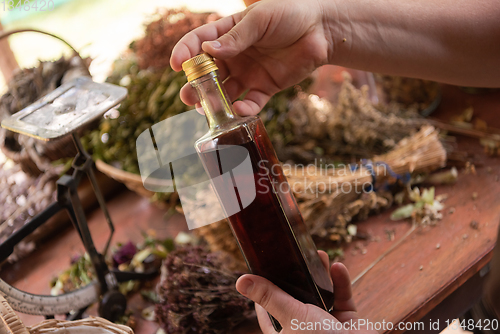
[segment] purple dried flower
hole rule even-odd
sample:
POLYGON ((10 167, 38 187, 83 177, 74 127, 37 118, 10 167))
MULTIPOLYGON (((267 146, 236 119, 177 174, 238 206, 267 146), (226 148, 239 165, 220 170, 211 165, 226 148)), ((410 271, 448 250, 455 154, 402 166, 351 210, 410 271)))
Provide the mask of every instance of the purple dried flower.
POLYGON ((137 252, 137 249, 135 245, 130 241, 128 243, 124 245, 118 250, 113 254, 113 262, 115 267, 116 267, 121 264, 125 263, 129 263, 137 252))
POLYGON ((82 256, 80 255, 73 255, 70 260, 70 264, 72 265, 76 263, 80 260, 82 256))

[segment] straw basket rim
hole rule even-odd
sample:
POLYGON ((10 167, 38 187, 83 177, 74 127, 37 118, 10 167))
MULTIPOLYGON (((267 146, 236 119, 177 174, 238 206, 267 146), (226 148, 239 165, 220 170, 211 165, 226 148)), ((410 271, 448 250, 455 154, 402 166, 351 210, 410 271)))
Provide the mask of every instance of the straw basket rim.
POLYGON ((0 294, 0 334, 29 334, 27 329, 21 319, 20 319, 4 297, 0 294))
POLYGON ((125 171, 109 164, 98 158, 95 162, 96 167, 99 171, 116 180, 122 182, 128 182, 142 185, 142 178, 140 175, 130 172, 125 171))
POLYGON ((38 324, 28 327, 27 328, 15 312, 4 297, 0 294, 0 334, 42 334, 49 333, 54 330, 73 328, 84 326, 102 328, 111 332, 114 334, 134 334, 133 330, 128 326, 115 324, 103 318, 91 316, 88 318, 72 321, 51 319, 45 320, 38 324))
POLYGON ((119 325, 102 318, 90 316, 91 317, 79 320, 71 321, 51 319, 46 320, 36 325, 27 328, 30 334, 37 334, 50 333, 51 330, 66 329, 79 327, 84 326, 101 328, 109 331, 115 334, 134 334, 133 330, 129 327, 124 325, 119 325))
MULTIPOLYGON (((107 176, 119 182, 124 184, 127 188, 136 193, 146 198, 151 199, 156 193, 145 188, 141 175, 136 174, 131 172, 125 171, 112 165, 107 163, 100 159, 95 160, 95 165, 98 170, 107 176)), ((152 201, 160 208, 165 209, 175 206, 175 202, 178 197, 173 195, 170 200, 166 201, 160 201, 156 200, 152 201)), ((154 185, 162 185, 163 182, 160 180, 155 181, 154 179, 149 181, 154 185)))
POLYGON ((125 171, 119 168, 113 166, 99 159, 95 161, 96 168, 101 172, 107 176, 119 182, 124 184, 127 188, 137 193, 142 196, 147 198, 151 198, 155 193, 146 189, 143 185, 142 178, 140 175, 125 171))

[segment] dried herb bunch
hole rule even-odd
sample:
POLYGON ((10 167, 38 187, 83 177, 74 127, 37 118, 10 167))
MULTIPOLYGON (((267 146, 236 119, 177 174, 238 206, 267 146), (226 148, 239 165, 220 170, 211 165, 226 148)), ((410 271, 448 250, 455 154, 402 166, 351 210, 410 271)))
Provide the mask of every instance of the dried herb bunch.
POLYGON ((111 112, 99 123, 99 129, 92 131, 87 137, 86 145, 90 146, 95 159, 100 159, 106 162, 126 171, 138 174, 139 170, 136 151, 136 140, 141 133, 160 121, 188 110, 187 106, 180 101, 179 90, 186 82, 185 76, 166 67, 163 71, 140 70, 133 58, 116 61, 113 74, 108 78, 108 82, 128 87, 128 98, 123 101, 118 109, 111 112))
POLYGON ((216 20, 221 17, 214 13, 194 13, 184 9, 172 9, 163 13, 159 19, 148 24, 146 28, 146 34, 144 38, 132 43, 131 47, 137 56, 138 60, 138 64, 141 69, 146 69, 152 67, 162 69, 169 66, 170 56, 175 45, 186 33, 202 25, 216 20))
POLYGON ((402 139, 392 150, 385 154, 373 157, 370 161, 356 165, 354 170, 347 166, 340 166, 326 170, 312 166, 308 172, 300 168, 288 170, 287 175, 302 213, 311 233, 334 240, 339 240, 339 234, 342 238, 347 235, 344 229, 355 218, 366 218, 368 213, 378 211, 392 205, 392 195, 384 191, 379 191, 375 193, 366 193, 366 185, 371 184, 374 178, 376 182, 375 187, 382 189, 384 185, 399 182, 395 175, 403 176, 413 173, 420 173, 429 172, 444 166, 446 162, 446 152, 439 139, 438 131, 430 126, 424 126, 420 131, 410 137, 402 139), (314 187, 308 187, 312 182, 314 187))
POLYGON ((392 102, 393 101, 403 105, 406 109, 412 107, 421 112, 428 108, 440 98, 440 87, 439 83, 431 81, 411 78, 376 74, 375 77, 381 88, 382 92, 385 96, 386 102, 392 102))
POLYGON ((0 99, 0 106, 2 113, 2 117, 11 115, 28 106, 41 97, 52 91, 63 83, 68 81, 79 75, 85 75, 85 69, 88 65, 89 59, 85 60, 86 64, 81 64, 81 60, 77 57, 67 59, 62 56, 59 60, 53 61, 40 61, 37 67, 18 70, 12 79, 8 84, 8 91, 0 99))
POLYGON ((325 162, 332 162, 349 158, 364 158, 387 152, 400 140, 415 133, 425 122, 418 114, 415 109, 402 108, 400 104, 393 103, 386 105, 373 105, 369 98, 367 88, 358 89, 353 86, 351 77, 346 73, 339 95, 338 101, 335 106, 327 100, 305 93, 308 85, 307 81, 281 95, 273 97, 261 114, 274 146, 281 161, 292 161, 296 163, 309 163, 321 159, 325 162))
POLYGON ((228 333, 236 325, 246 318, 251 311, 251 302, 236 291, 235 283, 239 275, 228 270, 226 266, 227 260, 219 253, 211 253, 199 246, 187 246, 177 249, 169 254, 162 267, 162 279, 158 287, 158 292, 160 299, 155 311, 161 325, 168 334, 211 334, 228 333))
POLYGON ((350 78, 346 78, 342 86, 337 106, 335 106, 335 114, 328 118, 329 138, 339 146, 339 152, 357 152, 364 158, 372 157, 373 155, 385 153, 396 146, 399 141, 416 133, 425 122, 415 114, 409 114, 402 108, 394 108, 390 111, 384 107, 373 105, 368 97, 366 85, 360 89, 356 89, 351 83, 350 78))
MULTIPOLYGON (((312 83, 312 78, 307 78, 299 84, 279 92, 272 96, 270 100, 259 114, 264 124, 275 149, 278 157, 282 161, 286 161, 295 156, 294 146, 297 142, 301 142, 303 139, 297 138, 293 125, 290 120, 288 113, 294 100, 299 92, 308 90, 312 83)), ((298 152, 298 157, 302 152, 298 152)))
POLYGON ((204 239, 212 252, 223 252, 230 256, 230 260, 227 264, 229 269, 242 272, 247 272, 248 268, 236 240, 226 219, 198 228, 192 231, 198 236, 204 239))

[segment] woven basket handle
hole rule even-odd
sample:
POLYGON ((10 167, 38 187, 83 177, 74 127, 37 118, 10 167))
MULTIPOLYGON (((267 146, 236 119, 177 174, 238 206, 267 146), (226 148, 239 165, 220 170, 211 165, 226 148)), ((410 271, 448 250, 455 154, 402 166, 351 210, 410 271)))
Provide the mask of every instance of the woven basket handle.
POLYGON ((33 32, 43 34, 54 38, 62 42, 70 48, 74 53, 77 57, 79 57, 82 63, 87 71, 90 77, 90 73, 88 67, 83 60, 83 59, 77 50, 70 44, 65 40, 60 37, 50 33, 36 29, 28 28, 24 28, 26 29, 18 29, 7 31, 0 33, 0 40, 8 37, 14 34, 26 32, 33 32))
POLYGON ((0 294, 0 334, 29 334, 29 332, 23 323, 19 318, 15 312, 5 299, 0 294))

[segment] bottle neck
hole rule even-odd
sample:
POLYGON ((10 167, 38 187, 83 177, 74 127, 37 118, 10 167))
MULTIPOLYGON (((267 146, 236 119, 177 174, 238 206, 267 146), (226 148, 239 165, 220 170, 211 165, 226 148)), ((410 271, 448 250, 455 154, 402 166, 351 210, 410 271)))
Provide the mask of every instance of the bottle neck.
POLYGON ((216 129, 225 124, 238 117, 234 112, 232 104, 222 83, 218 75, 218 71, 213 71, 205 75, 190 82, 190 83, 197 91, 201 105, 205 113, 210 129, 212 130, 216 129))

